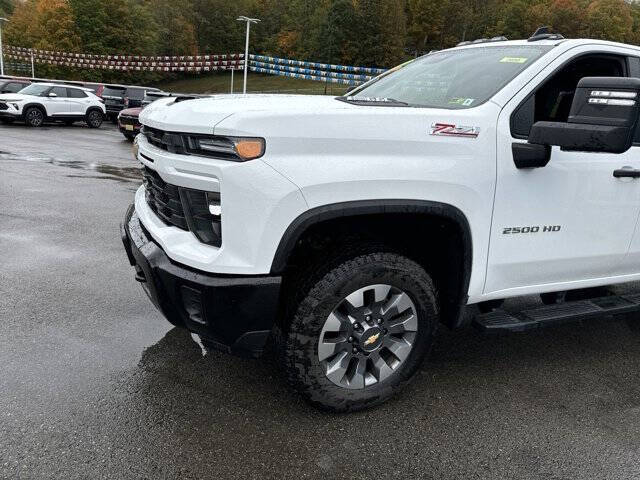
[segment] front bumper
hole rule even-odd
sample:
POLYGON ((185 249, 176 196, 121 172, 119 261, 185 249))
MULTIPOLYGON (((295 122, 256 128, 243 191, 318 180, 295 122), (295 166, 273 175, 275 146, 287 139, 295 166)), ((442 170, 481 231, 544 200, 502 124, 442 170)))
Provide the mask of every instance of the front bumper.
POLYGON ((243 355, 258 356, 262 353, 276 318, 278 311, 281 277, 271 276, 246 276, 216 275, 202 272, 173 262, 153 240, 139 220, 132 204, 121 227, 121 236, 129 261, 136 271, 136 277, 151 300, 161 313, 174 324, 183 325, 192 332, 200 335, 206 343, 226 352, 243 355))
POLYGON ((0 110, 0 118, 11 119, 18 119, 22 118, 22 116, 21 112, 13 110, 0 110))

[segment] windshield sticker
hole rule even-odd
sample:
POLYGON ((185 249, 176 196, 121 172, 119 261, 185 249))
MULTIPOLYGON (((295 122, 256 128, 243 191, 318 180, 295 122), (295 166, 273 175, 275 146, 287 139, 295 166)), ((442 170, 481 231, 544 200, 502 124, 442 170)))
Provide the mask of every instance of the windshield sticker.
POLYGON ((453 97, 448 103, 450 104, 466 106, 470 106, 476 100, 472 98, 461 98, 453 97))
POLYGON ((439 136, 453 136, 471 138, 477 138, 480 131, 480 127, 471 126, 467 126, 443 123, 433 123, 431 127, 430 135, 439 136))
POLYGON ((523 57, 503 57, 500 61, 500 63, 512 63, 523 64, 527 62, 529 58, 523 57))

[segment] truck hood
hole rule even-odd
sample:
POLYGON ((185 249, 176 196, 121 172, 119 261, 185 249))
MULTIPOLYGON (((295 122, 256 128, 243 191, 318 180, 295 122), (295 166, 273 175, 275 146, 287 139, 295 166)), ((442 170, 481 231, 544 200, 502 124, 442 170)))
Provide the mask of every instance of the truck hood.
POLYGON ((218 95, 206 98, 187 100, 176 102, 174 97, 156 101, 144 109, 140 115, 140 120, 144 125, 168 131, 212 134, 215 126, 223 120, 237 113, 262 112, 285 113, 294 115, 298 112, 310 113, 359 108, 337 100, 335 96, 292 95, 275 94, 271 95, 218 95))

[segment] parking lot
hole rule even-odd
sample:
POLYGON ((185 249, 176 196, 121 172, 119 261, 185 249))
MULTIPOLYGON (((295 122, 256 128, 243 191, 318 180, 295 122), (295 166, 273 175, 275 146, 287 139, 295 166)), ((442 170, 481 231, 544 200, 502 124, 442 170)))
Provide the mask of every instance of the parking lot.
POLYGON ((270 361, 242 359, 204 350, 187 332, 172 328, 154 309, 135 280, 121 244, 118 226, 141 180, 129 144, 112 124, 98 128, 51 126, 33 130, 20 125, 0 127, 0 477, 26 479, 127 478, 363 478, 469 479, 473 478, 640 479, 640 335, 623 320, 600 319, 580 326, 567 326, 518 335, 483 336, 470 329, 459 332, 441 331, 435 348, 416 379, 402 395, 379 408, 349 415, 330 415, 313 409, 289 391, 270 361))

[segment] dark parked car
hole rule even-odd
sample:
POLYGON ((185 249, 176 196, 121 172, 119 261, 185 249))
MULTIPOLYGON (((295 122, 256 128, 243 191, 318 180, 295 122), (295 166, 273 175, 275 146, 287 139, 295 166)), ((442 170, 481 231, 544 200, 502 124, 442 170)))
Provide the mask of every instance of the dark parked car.
POLYGON ((208 95, 204 95, 176 94, 159 91, 147 91, 142 101, 142 106, 132 108, 128 108, 121 111, 118 116, 118 127, 122 134, 129 140, 133 140, 138 133, 140 133, 141 125, 139 121, 140 112, 149 104, 161 98, 170 97, 177 97, 175 101, 181 101, 194 98, 204 97, 208 95))
MULTIPOLYGON (((139 122, 139 115, 144 107, 157 100, 172 95, 168 93, 159 91, 146 91, 140 105, 132 108, 126 108, 119 113, 118 118, 118 127, 122 134, 129 140, 133 140, 140 131, 141 125, 139 122)), ((130 100, 125 99, 125 103, 131 104, 130 100)))
POLYGON ((133 140, 140 131, 141 125, 139 122, 139 115, 143 108, 144 107, 135 107, 133 108, 123 109, 118 116, 118 127, 122 134, 129 140, 133 140))
POLYGON ((21 80, 0 80, 0 94, 7 93, 17 93, 24 88, 31 84, 31 81, 21 80))
POLYGON ((105 103, 107 116, 111 121, 115 121, 120 111, 125 108, 124 98, 127 90, 125 86, 109 85, 105 85, 102 93, 102 97, 105 103))
POLYGON ((174 95, 163 91, 147 90, 142 101, 142 105, 143 107, 161 98, 169 96, 173 96, 174 95))
POLYGON ((137 86, 115 85, 105 85, 104 89, 102 93, 102 97, 105 101, 105 105, 107 109, 107 114, 108 118, 115 122, 119 113, 122 109, 142 106, 142 102, 147 91, 154 92, 160 91, 156 88, 137 86))

